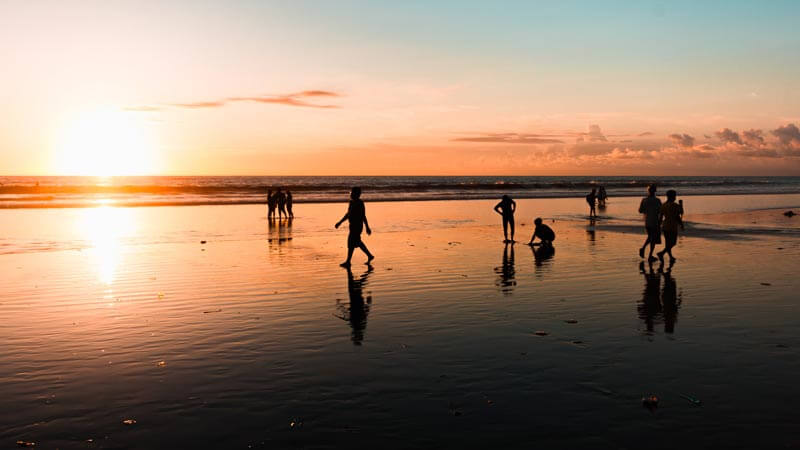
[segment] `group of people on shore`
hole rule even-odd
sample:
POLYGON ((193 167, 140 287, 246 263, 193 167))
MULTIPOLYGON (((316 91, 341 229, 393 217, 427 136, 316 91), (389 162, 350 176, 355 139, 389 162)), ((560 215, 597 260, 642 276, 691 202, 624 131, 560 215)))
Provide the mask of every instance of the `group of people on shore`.
MULTIPOLYGON (((638 212, 644 215, 647 237, 638 254, 644 259, 646 247, 650 247, 648 261, 664 260, 664 255, 669 255, 670 263, 674 263, 676 259, 671 252, 677 243, 678 229, 684 230, 682 217, 684 213, 683 202, 676 202, 677 194, 676 190, 667 190, 666 201, 662 203, 656 196, 657 186, 653 184, 648 187, 648 196, 641 200, 638 212), (654 247, 660 243, 663 232, 665 247, 654 256, 654 247)), ((352 187, 347 213, 334 226, 338 229, 344 221, 349 221, 349 233, 347 241, 347 258, 340 266, 349 268, 355 248, 361 249, 367 257, 367 266, 376 258, 369 250, 361 239, 361 233, 365 230, 369 236, 371 231, 366 215, 364 202, 361 198, 361 187, 352 187)), ((503 195, 500 202, 495 205, 494 210, 503 217, 504 243, 514 243, 516 202, 509 195, 503 195)), ((289 218, 293 217, 292 210, 292 196, 288 190, 285 194, 279 188, 274 195, 270 189, 268 194, 269 218, 273 218, 277 208, 279 219, 282 214, 289 218)), ((552 250, 556 235, 553 229, 544 223, 542 218, 536 218, 534 222, 535 228, 528 245, 539 246, 543 249, 552 250), (534 242, 538 237, 539 243, 534 242)), ((590 220, 597 216, 595 209, 596 201, 603 205, 608 197, 604 187, 592 190, 586 197, 590 207, 590 220)))
MULTIPOLYGON (((682 218, 684 212, 682 200, 676 202, 677 194, 676 190, 668 190, 666 194, 666 201, 662 202, 656 195, 657 188, 654 183, 648 187, 648 196, 641 200, 638 212, 644 215, 647 237, 643 245, 639 250, 640 257, 644 258, 646 247, 650 247, 648 261, 652 262, 657 260, 664 261, 664 256, 669 255, 671 264, 677 260, 671 252, 677 243, 678 229, 685 230, 682 218), (664 249, 656 253, 657 257, 653 254, 656 245, 661 244, 661 237, 662 233, 664 237, 664 249)), ((503 195, 501 201, 494 207, 494 211, 501 215, 503 220, 504 243, 513 243, 515 227, 514 222, 514 214, 516 210, 516 202, 507 195, 503 195)), ((544 224, 541 218, 535 218, 535 230, 527 245, 537 245, 534 241, 539 237, 541 248, 552 248, 552 244, 555 239, 555 234, 551 227, 544 224)), ((589 216, 592 220, 597 217, 595 206, 597 202, 604 207, 608 195, 602 186, 598 189, 594 189, 585 197, 590 208, 589 216)))
POLYGON ((288 189, 285 193, 278 187, 275 193, 270 189, 268 190, 267 199, 268 213, 267 215, 268 219, 274 219, 277 211, 278 219, 285 218, 293 218, 293 203, 292 194, 288 189))

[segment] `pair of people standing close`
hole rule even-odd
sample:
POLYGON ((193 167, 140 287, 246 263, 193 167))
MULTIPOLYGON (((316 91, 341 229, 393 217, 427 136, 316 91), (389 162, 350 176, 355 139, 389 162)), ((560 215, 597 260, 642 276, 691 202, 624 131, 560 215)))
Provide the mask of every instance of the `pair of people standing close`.
MULTIPOLYGON (((516 202, 507 195, 503 195, 501 201, 494 207, 494 211, 501 215, 503 220, 504 238, 504 243, 513 243, 515 230, 514 214, 516 210, 516 202), (511 239, 509 239, 509 228, 510 230, 511 239)), ((535 245, 534 241, 537 237, 541 240, 540 245, 544 248, 552 248, 552 242, 555 238, 555 233, 550 227, 542 223, 542 218, 536 218, 534 223, 536 227, 528 245, 535 245)))
POLYGON ((268 210, 268 218, 270 219, 274 217, 277 209, 278 219, 284 218, 293 218, 293 200, 291 192, 287 190, 284 194, 279 187, 274 195, 271 189, 268 192, 267 200, 268 210))
POLYGON ((647 237, 643 245, 639 250, 640 257, 644 258, 646 247, 650 246, 648 261, 664 260, 664 255, 668 254, 670 258, 670 263, 674 263, 676 259, 671 252, 677 243, 678 229, 685 230, 682 219, 683 213, 683 202, 676 203, 677 192, 673 190, 667 191, 667 201, 662 204, 661 200, 656 197, 656 186, 651 184, 648 188, 648 196, 640 202, 639 212, 645 216, 645 225, 647 237), (660 244, 663 230, 665 248, 656 254, 658 258, 652 255, 656 245, 660 244))

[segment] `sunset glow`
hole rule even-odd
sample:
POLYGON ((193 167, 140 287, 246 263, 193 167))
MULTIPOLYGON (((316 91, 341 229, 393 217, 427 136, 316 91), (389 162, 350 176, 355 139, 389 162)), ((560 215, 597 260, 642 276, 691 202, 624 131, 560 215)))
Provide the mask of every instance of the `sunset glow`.
POLYGON ((0 57, 13 62, 3 68, 0 143, 3 173, 19 175, 95 174, 222 175, 791 175, 800 172, 800 92, 795 87, 800 71, 800 36, 793 22, 800 12, 800 2, 644 2, 613 6, 589 2, 508 2, 503 6, 480 1, 465 8, 461 2, 247 2, 196 4, 177 1, 146 8, 135 2, 9 2, 0 3, 0 57))

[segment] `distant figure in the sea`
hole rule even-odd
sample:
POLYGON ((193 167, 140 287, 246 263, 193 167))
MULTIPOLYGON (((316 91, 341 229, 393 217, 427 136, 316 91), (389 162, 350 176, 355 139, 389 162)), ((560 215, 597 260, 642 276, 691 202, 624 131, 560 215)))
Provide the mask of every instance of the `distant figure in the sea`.
POLYGON ((534 222, 535 226, 534 232, 528 244, 529 245, 538 245, 533 243, 537 236, 540 240, 539 246, 540 244, 542 248, 552 248, 552 243, 555 239, 555 234, 553 230, 547 225, 543 223, 541 218, 536 218, 534 222))
POLYGON ((598 190, 597 198, 599 207, 605 207, 608 196, 604 186, 600 186, 598 190))
POLYGON ((674 263, 676 259, 672 253, 672 248, 677 244, 678 231, 678 227, 684 230, 684 225, 681 217, 682 213, 682 205, 675 202, 677 194, 675 190, 669 190, 667 193, 667 201, 660 207, 661 223, 661 227, 663 231, 665 243, 665 248, 657 254, 663 264, 665 252, 670 258, 670 263, 674 263))
POLYGON ((349 266, 347 269, 349 302, 349 305, 344 305, 337 300, 337 307, 341 313, 338 317, 349 322, 352 329, 351 339, 354 345, 361 345, 364 338, 364 334, 372 298, 369 294, 365 298, 363 290, 367 285, 368 279, 370 275, 374 270, 372 266, 368 266, 367 270, 357 278, 353 274, 349 266))
POLYGON ((597 200, 596 188, 592 188, 591 192, 585 197, 586 201, 588 204, 590 209, 589 213, 589 217, 597 217, 596 208, 596 198, 597 200))
POLYGON ((353 187, 351 191, 351 199, 349 203, 348 210, 341 220, 334 225, 337 229, 345 220, 349 221, 349 234, 347 243, 348 249, 347 257, 346 261, 339 265, 343 267, 349 267, 351 264, 351 259, 355 248, 358 247, 367 255, 367 260, 366 264, 369 265, 375 257, 368 249, 361 239, 361 232, 365 227, 367 235, 372 235, 365 212, 365 207, 364 202, 360 199, 361 191, 361 187, 353 187))
POLYGON ((268 192, 267 200, 268 214, 268 219, 270 219, 274 218, 276 207, 276 200, 277 200, 271 189, 269 189, 268 192))
POLYGON ((655 246, 661 243, 660 218, 662 202, 656 196, 656 185, 652 184, 648 186, 648 196, 640 202, 639 213, 644 214, 645 218, 645 225, 647 237, 639 252, 640 257, 644 258, 645 249, 649 244, 650 248, 648 260, 655 262, 656 258, 653 254, 655 246))
POLYGON ((507 243, 513 243, 515 231, 514 215, 516 208, 516 202, 507 195, 503 195, 501 201, 494 207, 494 211, 501 215, 503 220, 504 242, 507 243), (508 232, 510 226, 511 238, 509 241, 508 232))
POLYGON ((286 192, 286 207, 288 214, 289 219, 294 217, 293 212, 293 199, 292 194, 288 189, 286 192))
POLYGON ((278 217, 280 220, 282 216, 288 218, 288 215, 286 211, 286 195, 282 192, 280 188, 278 188, 276 194, 275 193, 277 203, 278 211, 278 217))

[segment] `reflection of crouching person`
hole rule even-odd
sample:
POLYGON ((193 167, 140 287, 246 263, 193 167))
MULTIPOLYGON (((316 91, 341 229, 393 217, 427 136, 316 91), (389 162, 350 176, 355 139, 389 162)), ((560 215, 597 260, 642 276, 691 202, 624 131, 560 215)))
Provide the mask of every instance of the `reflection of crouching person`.
POLYGON ((528 245, 535 245, 534 240, 538 237, 540 240, 540 244, 542 248, 551 248, 553 247, 552 243, 555 239, 555 234, 553 230, 547 225, 543 224, 541 218, 536 218, 534 222, 535 226, 534 232, 528 245))

